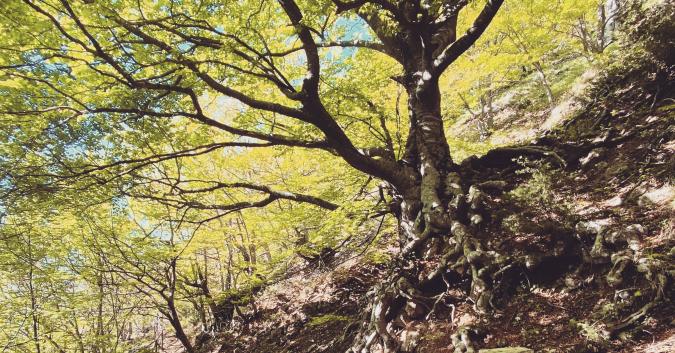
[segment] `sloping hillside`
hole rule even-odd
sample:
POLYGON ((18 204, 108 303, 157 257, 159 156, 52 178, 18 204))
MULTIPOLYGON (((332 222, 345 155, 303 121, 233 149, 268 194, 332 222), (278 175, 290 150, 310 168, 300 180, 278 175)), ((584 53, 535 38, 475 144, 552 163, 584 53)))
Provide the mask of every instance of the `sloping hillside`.
MULTIPOLYGON (((485 193, 480 196, 481 206, 493 210, 481 235, 488 242, 518 260, 497 270, 498 285, 492 312, 481 312, 465 294, 467 287, 460 273, 449 272, 420 293, 427 308, 423 316, 415 315, 416 307, 405 307, 409 320, 401 323, 400 339, 406 350, 418 352, 469 352, 498 347, 526 347, 537 352, 672 352, 675 348, 675 334, 672 280, 675 273, 675 123, 673 52, 648 49, 644 54, 626 57, 592 76, 582 76, 557 109, 533 112, 526 118, 540 117, 523 124, 523 118, 504 112, 497 120, 499 136, 529 136, 521 140, 507 139, 512 146, 493 150, 478 158, 470 158, 461 163, 471 178, 483 181, 485 193), (574 105, 565 115, 558 111, 574 105)), ((237 323, 234 330, 217 334, 201 348, 204 352, 343 352, 351 347, 368 310, 368 298, 381 280, 389 276, 388 262, 397 252, 385 238, 357 258, 337 256, 332 266, 310 267, 264 290, 255 300, 255 314, 237 323)), ((651 34, 658 42, 658 33, 667 38, 670 25, 662 23, 651 34)), ((459 119, 454 128, 461 132, 467 122, 459 119)))

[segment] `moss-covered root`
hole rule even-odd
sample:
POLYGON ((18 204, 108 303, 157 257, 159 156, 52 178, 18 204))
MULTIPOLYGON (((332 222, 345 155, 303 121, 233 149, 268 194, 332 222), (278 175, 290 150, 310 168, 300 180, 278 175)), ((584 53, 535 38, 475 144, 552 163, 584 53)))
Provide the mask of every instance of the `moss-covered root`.
MULTIPOLYGON (((469 295, 479 312, 490 312, 492 304, 495 277, 510 260, 494 251, 487 251, 476 234, 480 221, 465 225, 455 220, 448 228, 445 222, 441 225, 448 230, 441 232, 435 227, 439 225, 428 220, 424 222, 428 227, 412 241, 403 247, 400 260, 406 265, 400 264, 393 268, 386 282, 376 287, 369 298, 371 304, 369 308, 370 313, 356 337, 355 343, 349 352, 356 353, 368 352, 374 344, 380 344, 383 352, 402 352, 407 349, 401 343, 397 329, 403 327, 408 322, 423 318, 433 311, 434 306, 427 305, 431 299, 418 289, 432 281, 439 281, 445 272, 455 270, 469 275, 472 283, 469 295), (410 270, 415 267, 418 257, 433 257, 435 254, 442 254, 436 268, 429 272, 410 270), (445 243, 445 248, 437 251, 424 251, 434 247, 433 242, 439 238, 445 243)), ((466 213, 462 219, 469 219, 486 211, 486 196, 476 187, 471 187, 469 193, 457 196, 464 200, 469 207, 457 207, 453 212, 463 209, 466 213)), ((469 328, 462 328, 453 336, 456 343, 456 353, 475 352, 471 343, 469 328)))
MULTIPOLYGON (((650 311, 660 304, 665 301, 669 301, 671 299, 665 294, 670 292, 669 287, 671 281, 669 278, 673 271, 673 266, 669 265, 664 262, 652 259, 643 258, 636 260, 636 265, 637 271, 653 284, 654 293, 654 298, 647 303, 638 310, 617 323, 609 327, 610 336, 615 337, 623 331, 634 325, 648 315, 650 311)), ((619 273, 613 277, 620 278, 621 271, 612 271, 619 273)), ((608 282, 611 277, 608 274, 608 282)))

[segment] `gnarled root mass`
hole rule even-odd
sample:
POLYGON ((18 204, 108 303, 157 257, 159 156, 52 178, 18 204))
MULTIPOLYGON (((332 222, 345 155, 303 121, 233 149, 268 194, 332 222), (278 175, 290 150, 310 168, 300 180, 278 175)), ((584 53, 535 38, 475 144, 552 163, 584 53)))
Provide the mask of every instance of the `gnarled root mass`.
MULTIPOLYGON (((369 314, 357 336, 354 345, 349 352, 370 352, 373 345, 378 345, 382 352, 408 352, 414 349, 416 336, 407 334, 406 329, 412 322, 430 317, 438 307, 439 303, 444 302, 449 290, 454 287, 459 287, 474 304, 476 311, 484 313, 489 312, 493 306, 493 299, 496 287, 509 287, 508 283, 503 282, 512 278, 506 275, 513 266, 513 259, 488 248, 485 239, 480 239, 478 230, 487 216, 487 198, 478 186, 470 186, 467 193, 454 197, 461 198, 454 210, 463 210, 464 215, 457 218, 445 232, 436 231, 431 234, 424 234, 408 242, 402 249, 401 256, 391 268, 387 282, 375 287, 369 294, 370 305, 367 310, 369 314)), ((470 327, 463 327, 453 337, 457 352, 473 352, 470 327)))
MULTIPOLYGON (((382 352, 414 352, 420 336, 411 329, 418 322, 424 321, 438 314, 455 324, 453 303, 471 302, 477 315, 488 315, 506 301, 518 285, 538 280, 547 281, 560 279, 566 274, 583 272, 584 268, 604 266, 606 286, 616 287, 625 281, 625 276, 639 277, 653 284, 653 298, 632 314, 608 326, 608 336, 615 336, 644 318, 653 308, 667 299, 673 270, 667 263, 643 257, 630 248, 633 229, 629 227, 624 238, 617 240, 603 233, 588 234, 579 220, 565 225, 537 224, 539 234, 551 233, 549 248, 538 255, 525 252, 502 251, 490 225, 500 223, 499 214, 493 196, 503 194, 506 182, 492 181, 473 185, 461 196, 466 204, 455 209, 463 209, 464 216, 455 216, 448 230, 416 239, 402 247, 406 252, 391 266, 387 281, 372 289, 367 299, 370 303, 350 353, 382 352)), ((460 323, 451 337, 454 353, 477 352, 473 341, 481 329, 460 323)))

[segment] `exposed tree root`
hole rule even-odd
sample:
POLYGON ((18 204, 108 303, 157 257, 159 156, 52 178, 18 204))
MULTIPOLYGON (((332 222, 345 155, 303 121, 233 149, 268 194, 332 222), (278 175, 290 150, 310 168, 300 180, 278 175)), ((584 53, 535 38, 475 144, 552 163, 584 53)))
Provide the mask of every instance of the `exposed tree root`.
MULTIPOLYGON (((517 166, 512 160, 520 156, 551 161, 561 168, 568 167, 590 150, 599 146, 611 146, 626 140, 626 136, 614 138, 608 137, 588 144, 564 145, 545 140, 541 141, 542 146, 532 146, 498 149, 479 159, 475 158, 463 162, 459 173, 448 173, 446 184, 446 196, 430 195, 433 200, 449 200, 447 208, 427 209, 420 211, 416 219, 405 226, 409 229, 414 229, 418 235, 406 238, 399 258, 392 269, 387 281, 374 289, 369 298, 368 317, 364 321, 349 352, 366 353, 375 350, 386 352, 410 352, 410 344, 406 342, 406 333, 412 322, 431 318, 441 302, 448 299, 447 293, 450 288, 466 291, 463 297, 453 299, 457 301, 467 300, 473 303, 476 312, 487 314, 507 298, 510 289, 543 271, 550 277, 550 265, 563 268, 557 274, 572 270, 571 265, 609 266, 606 281, 611 286, 617 286, 624 282, 624 274, 631 267, 653 283, 658 283, 654 299, 632 314, 610 327, 609 333, 614 336, 646 317, 651 310, 666 299, 669 275, 665 265, 639 258, 633 249, 629 239, 608 245, 604 234, 597 234, 592 247, 587 248, 573 232, 569 225, 543 225, 536 231, 553 235, 552 251, 544 256, 508 256, 499 252, 484 231, 496 213, 489 195, 500 195, 513 186, 504 181, 484 178, 485 170, 491 174, 503 172, 512 173, 517 166), (471 186, 461 185, 460 180, 473 182, 471 186), (444 209, 447 215, 435 214, 444 209)), ((460 326, 451 337, 455 353, 476 352, 472 341, 475 331, 472 327, 460 326)))
POLYGON ((664 302, 670 301, 669 297, 665 294, 670 291, 669 285, 670 285, 668 265, 657 261, 650 261, 649 259, 639 258, 633 263, 633 259, 623 256, 614 266, 607 279, 610 284, 622 283, 621 278, 624 270, 630 263, 634 264, 638 272, 653 284, 654 296, 651 300, 636 311, 609 327, 610 337, 616 337, 618 334, 635 325, 642 320, 656 307, 664 302), (619 263, 619 269, 616 268, 619 263))
MULTIPOLYGON (((448 283, 444 276, 452 271, 459 278, 469 279, 471 284, 467 298, 475 303, 476 310, 480 312, 489 312, 493 306, 493 287, 496 279, 510 263, 510 259, 486 248, 478 237, 477 229, 481 225, 486 198, 477 186, 472 186, 461 197, 465 206, 459 205, 454 209, 464 210, 465 215, 457 219, 469 219, 468 224, 455 220, 446 234, 426 230, 403 246, 401 256, 392 270, 387 282, 375 288, 371 294, 370 317, 364 323, 350 352, 368 352, 373 344, 377 343, 384 352, 406 352, 408 348, 401 344, 401 334, 412 320, 420 320, 431 315, 445 295, 445 289, 440 293, 432 291, 425 293, 419 288, 437 288, 436 282, 443 281, 446 290, 456 283, 448 283), (429 259, 435 258, 436 266, 429 269, 419 268, 419 258, 429 259)), ((456 344, 456 352, 474 352, 469 328, 462 328, 452 337, 456 344)))

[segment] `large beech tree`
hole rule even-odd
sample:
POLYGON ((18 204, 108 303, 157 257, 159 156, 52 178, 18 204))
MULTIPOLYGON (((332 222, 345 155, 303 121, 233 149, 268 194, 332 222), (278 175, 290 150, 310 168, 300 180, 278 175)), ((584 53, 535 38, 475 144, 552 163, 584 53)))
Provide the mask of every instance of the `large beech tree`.
MULTIPOLYGON (((118 191, 125 195, 149 199, 179 208, 214 210, 218 216, 248 208, 263 207, 277 200, 290 200, 334 211, 340 205, 317 196, 281 190, 250 182, 210 182, 167 178, 159 171, 141 181, 136 180, 141 169, 164 161, 237 149, 289 147, 321 150, 340 158, 354 169, 383 182, 390 210, 399 222, 401 258, 414 264, 416 259, 426 256, 439 239, 452 238, 451 245, 435 250, 443 254, 442 268, 452 261, 466 268, 472 279, 471 296, 479 308, 488 309, 491 296, 488 262, 479 240, 472 237, 471 222, 480 223, 480 217, 471 213, 472 204, 479 196, 478 185, 472 185, 452 158, 443 123, 439 77, 476 42, 497 14, 503 0, 431 0, 409 1, 387 0, 253 0, 249 1, 15 0, 1 4, 4 17, 0 28, 6 37, 1 46, 3 114, 16 120, 6 141, 38 146, 29 151, 12 151, 26 158, 16 165, 5 159, 1 183, 19 194, 85 179, 101 186, 126 176, 118 191), (392 134, 375 98, 351 91, 347 80, 354 66, 343 64, 356 52, 370 52, 363 58, 380 58, 397 72, 390 78, 407 96, 407 127, 392 134), (203 136, 203 143, 187 148, 139 156, 133 154, 140 135, 152 140, 165 136, 154 132, 189 121, 203 136), (252 199, 230 203, 208 203, 203 195, 224 190, 243 190, 252 199), (137 185, 160 184, 171 191, 153 195, 136 190, 137 185), (106 159, 105 152, 113 145, 128 151, 106 159), (369 112, 368 118, 346 117, 345 106, 359 114, 369 112), (225 96, 221 102, 207 110, 206 100, 225 96), (215 116, 220 108, 234 110, 234 114, 215 116), (363 131, 376 131, 377 138, 363 138, 363 131)), ((408 302, 413 306, 416 289, 441 275, 441 267, 422 276, 416 271, 396 271, 388 283, 382 285, 374 296, 370 320, 365 323, 353 351, 362 351, 378 341, 386 351, 402 350, 394 319, 408 302)))

